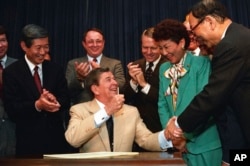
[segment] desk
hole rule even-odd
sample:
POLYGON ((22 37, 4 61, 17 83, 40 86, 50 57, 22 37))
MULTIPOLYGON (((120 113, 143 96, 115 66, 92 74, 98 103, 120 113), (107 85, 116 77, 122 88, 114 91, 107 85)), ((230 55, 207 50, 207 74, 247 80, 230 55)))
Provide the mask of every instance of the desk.
POLYGON ((186 166, 179 153, 170 154, 166 152, 143 152, 135 156, 122 156, 109 158, 87 159, 53 159, 33 158, 29 159, 25 158, 21 159, 5 158, 7 159, 1 158, 0 159, 0 165, 3 166, 89 166, 112 166, 146 166, 181 166, 186 166))

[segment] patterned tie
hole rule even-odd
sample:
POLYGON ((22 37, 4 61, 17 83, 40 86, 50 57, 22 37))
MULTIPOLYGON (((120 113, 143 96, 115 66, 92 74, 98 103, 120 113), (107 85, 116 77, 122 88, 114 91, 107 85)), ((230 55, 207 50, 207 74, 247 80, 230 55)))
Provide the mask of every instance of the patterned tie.
POLYGON ((176 109, 176 105, 178 92, 178 89, 180 78, 184 76, 186 72, 186 69, 180 64, 175 64, 165 72, 165 75, 166 77, 171 79, 171 81, 169 85, 165 95, 168 96, 168 95, 172 95, 172 102, 174 110, 176 109))
POLYGON ((153 69, 152 71, 153 64, 154 66, 153 62, 149 62, 148 68, 147 69, 145 73, 145 76, 147 83, 152 75, 153 69))
POLYGON ((37 87, 39 92, 42 93, 42 87, 40 78, 38 72, 38 66, 35 66, 34 71, 34 75, 33 75, 35 83, 37 87))
POLYGON ((113 120, 112 115, 106 122, 106 124, 109 136, 110 148, 112 152, 113 150, 113 120))

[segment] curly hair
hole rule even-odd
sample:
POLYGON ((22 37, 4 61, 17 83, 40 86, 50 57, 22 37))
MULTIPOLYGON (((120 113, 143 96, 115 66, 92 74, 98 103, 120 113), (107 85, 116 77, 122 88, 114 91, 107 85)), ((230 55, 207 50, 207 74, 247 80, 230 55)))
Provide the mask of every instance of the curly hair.
POLYGON ((157 42, 165 40, 170 40, 178 44, 182 38, 183 39, 185 40, 185 44, 184 49, 187 49, 190 43, 190 40, 187 29, 186 28, 183 24, 183 23, 173 19, 165 19, 159 23, 154 27, 154 31, 153 36, 154 40, 157 42))

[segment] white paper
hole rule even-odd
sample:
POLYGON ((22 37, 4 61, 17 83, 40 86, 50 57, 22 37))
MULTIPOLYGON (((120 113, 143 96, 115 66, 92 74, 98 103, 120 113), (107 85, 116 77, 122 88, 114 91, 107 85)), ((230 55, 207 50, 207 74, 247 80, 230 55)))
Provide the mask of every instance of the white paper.
POLYGON ((69 159, 83 159, 100 158, 106 158, 118 156, 130 156, 137 155, 140 153, 136 152, 94 152, 90 153, 79 153, 63 154, 46 154, 42 156, 45 158, 52 158, 69 159))

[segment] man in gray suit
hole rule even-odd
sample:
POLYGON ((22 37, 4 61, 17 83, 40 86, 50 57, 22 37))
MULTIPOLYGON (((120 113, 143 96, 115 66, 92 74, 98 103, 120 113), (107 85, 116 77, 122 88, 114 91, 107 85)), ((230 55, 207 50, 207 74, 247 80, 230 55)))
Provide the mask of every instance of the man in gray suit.
POLYGON ((0 157, 7 156, 11 156, 15 155, 15 125, 9 120, 7 115, 4 109, 2 97, 2 70, 9 65, 15 61, 17 60, 15 59, 7 56, 8 45, 7 34, 7 33, 4 27, 2 26, 0 26, 0 73, 0 157))
POLYGON ((86 56, 74 59, 69 61, 67 66, 66 73, 66 77, 68 84, 69 89, 71 98, 71 103, 76 104, 82 102, 89 101, 90 97, 85 89, 84 84, 85 79, 89 72, 94 68, 102 67, 104 68, 108 67, 114 75, 116 80, 119 84, 119 88, 122 89, 125 83, 124 71, 122 66, 121 61, 115 59, 109 58, 103 55, 103 51, 105 43, 105 39, 103 33, 100 29, 96 28, 89 28, 83 35, 82 44, 87 54, 86 56))

